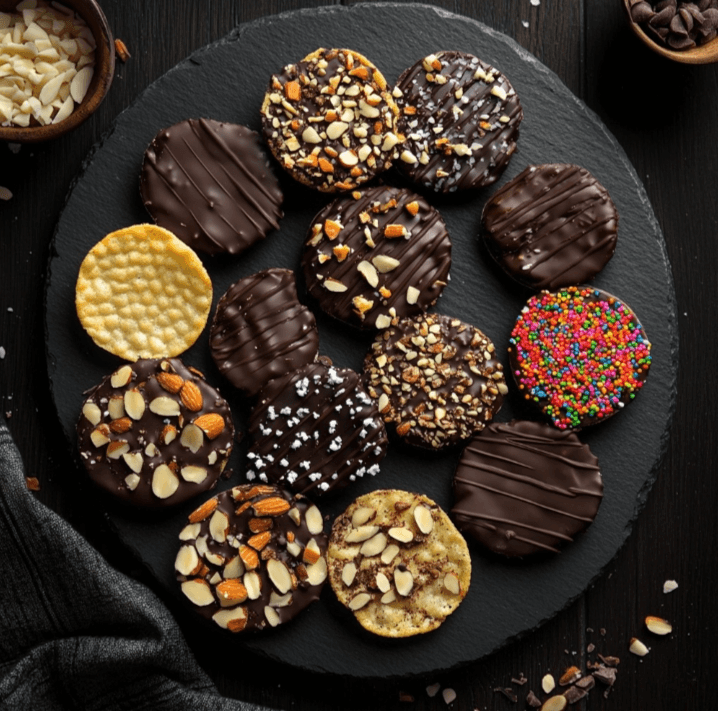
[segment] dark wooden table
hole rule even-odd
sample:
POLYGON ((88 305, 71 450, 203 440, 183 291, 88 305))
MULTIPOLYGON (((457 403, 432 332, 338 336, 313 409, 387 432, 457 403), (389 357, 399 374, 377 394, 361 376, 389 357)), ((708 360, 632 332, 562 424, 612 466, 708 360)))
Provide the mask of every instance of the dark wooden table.
MULTIPOLYGON (((446 709, 442 694, 430 699, 424 687, 435 682, 458 693, 451 709, 517 709, 493 688, 511 686, 511 678, 525 673, 530 684, 517 687, 520 709, 529 686, 539 693, 541 676, 549 672, 557 677, 572 663, 584 669, 590 642, 598 652, 621 656, 617 685, 607 700, 598 689, 574 708, 626 711, 713 708, 709 688, 718 617, 718 569, 712 552, 718 538, 715 510, 718 499, 718 412, 714 397, 718 312, 718 211, 712 182, 718 179, 718 67, 675 65, 642 48, 626 26, 621 0, 544 0, 536 7, 527 0, 488 0, 465 2, 444 0, 433 4, 479 20, 514 38, 550 68, 601 117, 623 146, 645 185, 666 238, 677 291, 681 344, 678 402, 668 449, 649 499, 627 543, 602 576, 577 602, 539 629, 485 660, 455 672, 421 680, 355 683, 303 674, 253 658, 218 660, 194 638, 189 640, 201 663, 225 695, 286 709, 446 709), (642 626, 645 615, 666 616, 675 630, 668 638, 655 638, 642 626), (627 652, 633 635, 645 640, 652 650, 642 661, 627 652), (661 592, 665 579, 677 579, 680 589, 667 596, 661 592), (412 695, 414 702, 400 700, 400 692, 412 695)), ((117 67, 114 85, 97 114, 72 135, 47 145, 25 146, 18 152, 0 144, 0 183, 15 195, 0 207, 0 344, 7 352, 0 364, 0 402, 30 474, 40 477, 39 498, 71 522, 120 569, 153 585, 141 568, 110 535, 83 480, 59 475, 75 469, 50 402, 43 339, 43 287, 54 224, 70 185, 88 151, 141 90, 193 50, 224 35, 240 23, 282 11, 327 4, 314 0, 257 1, 203 0, 101 0, 114 34, 126 42, 133 58, 117 67)))

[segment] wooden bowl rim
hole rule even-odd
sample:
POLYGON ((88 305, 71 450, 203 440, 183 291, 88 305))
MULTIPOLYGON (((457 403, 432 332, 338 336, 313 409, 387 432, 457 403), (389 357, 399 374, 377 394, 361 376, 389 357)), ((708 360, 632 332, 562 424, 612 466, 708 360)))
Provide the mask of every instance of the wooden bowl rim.
POLYGON ((655 41, 644 32, 640 25, 633 21, 631 14, 631 8, 635 1, 627 0, 623 0, 624 7, 626 11, 630 25, 634 33, 651 49, 657 53, 669 59, 685 64, 708 64, 718 61, 718 37, 705 44, 686 50, 671 50, 664 47, 655 41))
POLYGON ((0 141, 20 143, 36 143, 56 138, 71 131, 82 123, 95 112, 108 92, 114 76, 115 54, 114 40, 106 17, 97 0, 59 0, 79 14, 92 29, 96 44, 96 54, 95 73, 85 98, 81 104, 64 120, 57 124, 29 127, 0 126, 0 141), (78 4, 82 6, 81 10, 77 9, 78 4))

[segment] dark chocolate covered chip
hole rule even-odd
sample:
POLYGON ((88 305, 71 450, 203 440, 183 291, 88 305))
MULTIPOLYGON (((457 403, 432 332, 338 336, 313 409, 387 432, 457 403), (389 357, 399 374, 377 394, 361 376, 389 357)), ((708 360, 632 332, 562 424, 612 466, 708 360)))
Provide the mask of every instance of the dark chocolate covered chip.
MULTIPOLYGON (((672 19, 669 26, 672 33, 681 37, 688 36, 688 28, 684 22, 682 17, 680 14, 676 14, 672 19)), ((692 22, 691 27, 692 29, 692 22)))
POLYGON ((190 119, 162 130, 156 135, 145 154, 140 181, 142 201, 157 225, 169 230, 194 249, 211 254, 223 253, 238 254, 276 229, 283 214, 281 208, 283 195, 262 148, 259 135, 245 126, 204 119, 190 119))
POLYGON ((654 15, 649 21, 649 24, 657 27, 664 26, 668 26, 676 13, 675 6, 671 6, 665 7, 654 15))
POLYGON ((684 37, 678 34, 674 34, 668 37, 667 42, 670 47, 677 50, 688 49, 696 46, 696 42, 689 37, 684 37))

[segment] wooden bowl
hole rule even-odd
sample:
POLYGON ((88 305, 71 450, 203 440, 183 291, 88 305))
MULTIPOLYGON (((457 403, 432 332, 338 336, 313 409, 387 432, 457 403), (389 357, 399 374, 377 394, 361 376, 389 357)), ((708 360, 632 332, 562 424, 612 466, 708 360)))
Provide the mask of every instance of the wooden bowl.
MULTIPOLYGON (((82 103, 65 119, 56 124, 26 127, 0 126, 0 141, 23 143, 40 142, 56 138, 69 132, 82 123, 98 108, 108 91, 114 75, 115 53, 114 40, 105 16, 96 0, 61 0, 62 4, 72 9, 82 17, 92 32, 96 45, 94 74, 82 103)), ((0 11, 13 13, 20 0, 0 0, 0 11)))
POLYGON ((641 39, 643 43, 655 52, 669 59, 686 64, 708 64, 718 61, 718 37, 705 44, 686 50, 672 50, 652 39, 643 29, 640 25, 633 21, 631 14, 631 8, 638 0, 623 0, 624 7, 631 27, 634 33, 641 39))

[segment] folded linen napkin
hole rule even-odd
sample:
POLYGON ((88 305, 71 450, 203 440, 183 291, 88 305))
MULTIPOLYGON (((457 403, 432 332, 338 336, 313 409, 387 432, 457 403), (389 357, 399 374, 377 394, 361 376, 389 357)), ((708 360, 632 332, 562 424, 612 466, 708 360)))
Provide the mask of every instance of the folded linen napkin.
POLYGON ((259 706, 222 698, 196 662, 170 612, 148 588, 111 568, 101 555, 66 522, 34 498, 27 489, 22 461, 5 423, 0 416, 0 559, 3 569, 0 586, 0 709, 44 711, 48 709, 96 710, 117 709, 259 711, 259 706))

